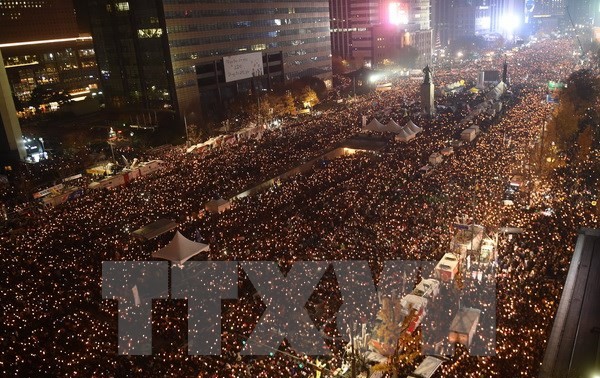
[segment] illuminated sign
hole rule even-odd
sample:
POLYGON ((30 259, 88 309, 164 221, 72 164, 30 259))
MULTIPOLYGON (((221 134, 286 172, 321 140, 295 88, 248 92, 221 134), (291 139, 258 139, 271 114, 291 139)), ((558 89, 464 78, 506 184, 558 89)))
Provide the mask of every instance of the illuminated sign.
POLYGON ((408 8, 407 4, 395 2, 390 2, 388 8, 388 15, 389 23, 395 25, 403 25, 408 24, 408 8))

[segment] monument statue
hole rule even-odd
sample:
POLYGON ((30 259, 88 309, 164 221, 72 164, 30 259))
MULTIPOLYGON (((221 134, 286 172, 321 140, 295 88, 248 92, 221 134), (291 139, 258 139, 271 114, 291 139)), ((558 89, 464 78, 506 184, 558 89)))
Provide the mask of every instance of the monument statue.
POLYGON ((420 89, 421 104, 423 112, 431 117, 435 112, 435 94, 434 96, 435 89, 431 76, 432 71, 428 65, 423 69, 424 77, 424 82, 421 84, 420 89))
POLYGON ((432 72, 428 65, 425 65, 427 66, 423 69, 424 77, 424 83, 426 84, 430 84, 431 82, 431 72, 432 72))

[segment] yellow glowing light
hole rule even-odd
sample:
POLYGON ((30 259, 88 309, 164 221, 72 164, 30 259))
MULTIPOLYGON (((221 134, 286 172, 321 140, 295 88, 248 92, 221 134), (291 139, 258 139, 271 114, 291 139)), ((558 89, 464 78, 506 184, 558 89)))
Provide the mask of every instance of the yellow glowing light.
POLYGON ((52 43, 68 42, 77 41, 91 41, 93 37, 87 36, 85 37, 66 38, 58 39, 41 40, 35 41, 18 42, 12 43, 8 43, 0 44, 0 48, 13 47, 32 45, 52 43))

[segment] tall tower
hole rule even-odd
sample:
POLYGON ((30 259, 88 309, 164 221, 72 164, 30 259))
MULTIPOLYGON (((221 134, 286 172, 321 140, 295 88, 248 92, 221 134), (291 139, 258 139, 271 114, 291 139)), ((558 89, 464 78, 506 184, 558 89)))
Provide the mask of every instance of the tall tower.
POLYGON ((0 4, 0 46, 4 59, 4 63, 12 93, 23 103, 30 101, 34 88, 45 86, 54 91, 65 91, 76 97, 81 97, 98 89, 98 73, 90 34, 80 36, 74 7, 73 0, 27 0, 17 1, 2 0, 0 4))
POLYGON ((74 9, 73 0, 24 0, 22 1, 0 1, 0 44, 5 43, 10 43, 78 37, 78 28, 74 9))
POLYGON ((110 104, 117 108, 152 109, 171 108, 178 113, 180 119, 202 112, 209 113, 219 111, 222 103, 249 89, 253 80, 268 83, 289 81, 306 76, 316 76, 326 81, 331 80, 331 66, 330 5, 328 1, 279 1, 275 2, 238 0, 222 1, 207 0, 181 1, 156 0, 152 1, 135 0, 116 2, 109 0, 89 0, 92 33, 105 96, 110 104), (255 65, 257 55, 262 55, 264 69, 258 77, 226 74, 228 69, 236 70, 223 59, 235 56, 243 72, 248 64, 255 65))
POLYGON ((351 32, 352 18, 350 0, 329 0, 331 27, 331 42, 332 54, 343 59, 349 59, 351 56, 351 44, 352 46, 351 32))
POLYGON ((22 138, 21 130, 19 122, 17 118, 15 107, 1 53, 0 51, 0 125, 2 128, 2 132, 0 136, 0 162, 8 162, 25 159, 26 154, 22 138))

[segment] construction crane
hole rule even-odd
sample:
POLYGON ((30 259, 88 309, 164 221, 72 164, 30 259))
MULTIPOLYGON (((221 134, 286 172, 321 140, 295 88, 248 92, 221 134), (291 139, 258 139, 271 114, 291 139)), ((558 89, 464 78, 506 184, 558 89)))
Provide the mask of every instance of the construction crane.
POLYGON ((569 6, 566 6, 566 11, 570 21, 572 25, 575 30, 577 40, 579 44, 581 52, 581 59, 583 60, 584 53, 584 49, 578 33, 577 30, 576 26, 573 21, 569 8, 569 6))

